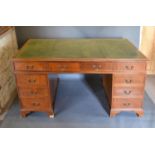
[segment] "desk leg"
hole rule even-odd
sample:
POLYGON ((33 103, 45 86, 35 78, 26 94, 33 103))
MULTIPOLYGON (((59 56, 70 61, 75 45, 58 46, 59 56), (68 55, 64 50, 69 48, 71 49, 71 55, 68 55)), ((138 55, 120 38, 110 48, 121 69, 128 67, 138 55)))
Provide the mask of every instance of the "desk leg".
POLYGON ((135 111, 135 112, 137 116, 138 117, 142 117, 144 114, 144 110, 139 110, 141 111, 135 111))
POLYGON ((20 111, 20 113, 21 117, 25 118, 29 113, 32 113, 28 111, 20 111))
POLYGON ((115 116, 119 113, 120 113, 120 111, 116 111, 111 109, 110 112, 110 117, 114 117, 115 116))
POLYGON ((49 118, 54 118, 54 113, 52 113, 51 111, 49 112, 48 113, 49 118))

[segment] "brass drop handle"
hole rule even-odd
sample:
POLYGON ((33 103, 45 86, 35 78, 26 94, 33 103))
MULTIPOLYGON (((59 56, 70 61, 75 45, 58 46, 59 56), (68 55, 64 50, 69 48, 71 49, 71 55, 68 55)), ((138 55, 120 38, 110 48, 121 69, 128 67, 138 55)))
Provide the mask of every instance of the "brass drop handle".
POLYGON ((103 68, 102 67, 102 65, 98 65, 94 64, 93 63, 92 68, 97 69, 103 68))
POLYGON ((92 68, 97 69, 97 65, 95 63, 94 65, 93 63, 92 68))
POLYGON ((124 92, 126 95, 130 95, 132 91, 130 89, 129 91, 125 90, 124 92))
POLYGON ((36 95, 37 93, 37 91, 32 91, 30 92, 32 95, 36 95))
POLYGON ((26 69, 33 69, 35 67, 32 65, 28 65, 27 64, 26 69))
POLYGON ((128 70, 133 70, 134 68, 134 66, 126 66, 124 67, 128 70))
POLYGON ((93 64, 92 67, 92 68, 97 70, 102 68, 102 65, 93 64))
POLYGON ((131 78, 130 80, 125 79, 125 83, 129 83, 127 84, 131 83, 132 83, 132 82, 131 78))
POLYGON ((29 79, 28 82, 31 83, 35 83, 36 81, 36 79, 31 80, 33 79, 29 79))
POLYGON ((130 103, 123 103, 124 106, 130 106, 132 104, 130 103))
POLYGON ((39 106, 41 104, 36 102, 35 102, 31 103, 34 105, 32 106, 39 106))
POLYGON ((102 65, 99 65, 98 68, 101 69, 102 67, 102 65))
POLYGON ((59 65, 58 67, 61 69, 63 69, 67 68, 67 65, 59 65))

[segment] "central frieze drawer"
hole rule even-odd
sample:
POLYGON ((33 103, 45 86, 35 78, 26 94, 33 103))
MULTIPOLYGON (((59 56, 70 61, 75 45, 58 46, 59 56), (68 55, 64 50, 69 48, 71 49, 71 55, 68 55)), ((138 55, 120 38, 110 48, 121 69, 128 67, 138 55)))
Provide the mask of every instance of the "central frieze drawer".
POLYGON ((47 76, 46 75, 34 74, 35 75, 31 74, 16 74, 17 85, 20 87, 20 86, 27 87, 37 86, 42 87, 47 86, 48 82, 47 80, 47 76))
POLYGON ((32 99, 26 98, 20 98, 21 102, 22 108, 25 108, 31 110, 36 110, 41 111, 47 109, 49 109, 50 105, 51 107, 50 100, 47 98, 32 98, 34 99, 30 98, 32 99))
POLYGON ((14 65, 16 71, 47 71, 47 67, 48 68, 46 63, 42 62, 15 62, 14 65))
POLYGON ((134 98, 139 97, 143 97, 143 87, 114 87, 113 90, 113 97, 131 97, 133 98, 136 97, 134 98))
POLYGON ((19 91, 19 95, 23 98, 27 98, 42 97, 47 97, 49 95, 48 88, 39 88, 35 87, 37 88, 20 88, 19 91))
POLYGON ((146 63, 144 62, 116 62, 118 63, 114 63, 114 67, 115 71, 116 71, 123 72, 121 71, 126 72, 144 72, 146 69, 146 63))
POLYGON ((80 71, 80 67, 79 63, 69 62, 51 62, 53 63, 49 63, 49 70, 53 72, 79 72, 80 71))
POLYGON ((143 74, 114 74, 113 77, 113 82, 114 86, 124 85, 125 86, 138 85, 142 85, 143 87, 145 79, 145 75, 143 74))
POLYGON ((96 73, 103 72, 112 72, 113 68, 113 66, 111 62, 84 62, 86 63, 81 63, 80 67, 81 69, 81 71, 88 72, 88 73, 91 72, 98 72, 96 73))

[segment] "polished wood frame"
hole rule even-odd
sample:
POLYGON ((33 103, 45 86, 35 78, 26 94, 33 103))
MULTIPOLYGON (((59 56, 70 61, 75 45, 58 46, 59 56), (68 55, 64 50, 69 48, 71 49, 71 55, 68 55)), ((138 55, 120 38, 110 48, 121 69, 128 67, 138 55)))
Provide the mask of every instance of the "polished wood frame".
MULTIPOLYGON (((103 82, 103 85, 106 90, 107 95, 109 99, 110 111, 110 115, 111 117, 116 115, 117 114, 122 111, 131 111, 135 112, 138 116, 142 116, 144 112, 143 109, 143 103, 144 91, 146 71, 146 59, 111 59, 100 59, 96 58, 92 59, 77 59, 76 61, 73 59, 27 59, 29 60, 25 59, 14 58, 13 62, 14 66, 14 72, 15 72, 18 91, 19 92, 24 87, 19 87, 18 82, 19 74, 25 75, 23 74, 29 75, 30 79, 32 74, 37 75, 39 78, 39 75, 44 75, 48 80, 48 74, 51 73, 55 74, 68 73, 73 73, 96 74, 107 74, 111 75, 112 78, 105 79, 102 81, 110 81, 108 82, 103 82), (126 87, 130 88, 130 89, 134 87, 139 89, 137 91, 137 89, 133 91, 135 93, 134 95, 130 94, 120 94, 119 96, 120 100, 124 98, 126 102, 130 101, 130 98, 136 99, 132 106, 128 105, 130 103, 122 103, 122 106, 118 105, 115 101, 115 94, 114 89, 120 89, 120 86, 116 86, 117 84, 113 78, 114 76, 116 77, 122 75, 125 79, 127 74, 132 75, 132 79, 136 78, 136 82, 139 74, 144 78, 144 81, 142 81, 137 85, 133 83, 127 84, 122 84, 121 88, 125 93, 126 91, 126 87), (97 68, 97 69, 93 67, 94 65, 101 66, 99 65, 106 66, 107 63, 110 63, 111 65, 107 65, 107 68, 100 68, 102 69, 97 68), (32 64, 30 65, 34 64, 33 69, 29 68, 29 69, 25 68, 23 64, 27 65, 32 64), (40 70, 38 66, 36 65, 38 62, 39 65, 42 64, 46 67, 45 68, 40 70), (62 65, 61 67, 56 69, 56 65, 62 65), (18 68, 18 64, 21 64, 21 62, 23 66, 18 68), (136 93, 140 93, 141 95, 140 97, 135 95, 137 94, 136 93), (64 68, 63 65, 67 65, 67 68, 64 68), (54 65, 54 70, 51 66, 54 65), (74 67, 74 63, 77 64, 74 67), (80 67, 77 68, 77 65, 80 67)), ((47 82, 47 88, 49 91, 49 95, 52 98, 49 103, 52 106, 49 106, 46 110, 44 109, 34 109, 34 111, 44 111, 48 113, 49 117, 54 117, 54 103, 53 94, 50 90, 49 86, 49 82, 47 82)), ((21 115, 25 117, 26 115, 32 111, 33 111, 33 108, 30 110, 23 107, 22 108, 23 102, 22 98, 19 93, 19 95, 21 106, 21 115)), ((127 81, 131 81, 130 79, 127 81)), ((127 92, 128 93, 131 91, 127 92)))

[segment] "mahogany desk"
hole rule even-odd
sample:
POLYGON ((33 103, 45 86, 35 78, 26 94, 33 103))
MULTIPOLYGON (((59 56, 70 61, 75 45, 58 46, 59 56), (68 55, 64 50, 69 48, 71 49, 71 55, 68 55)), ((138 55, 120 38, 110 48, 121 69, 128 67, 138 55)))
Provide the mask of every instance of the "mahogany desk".
POLYGON ((57 74, 66 73, 103 74, 107 75, 103 80, 103 85, 106 91, 107 95, 109 99, 110 111, 110 116, 113 116, 122 111, 133 111, 139 116, 143 116, 143 102, 145 81, 146 71, 146 57, 140 52, 126 39, 29 39, 16 55, 13 60, 14 69, 16 80, 19 98, 20 100, 21 114, 24 118, 29 112, 35 111, 48 112, 49 117, 54 117, 54 99, 57 82, 57 80, 53 80, 51 90, 49 85, 48 74, 51 73, 57 74))

